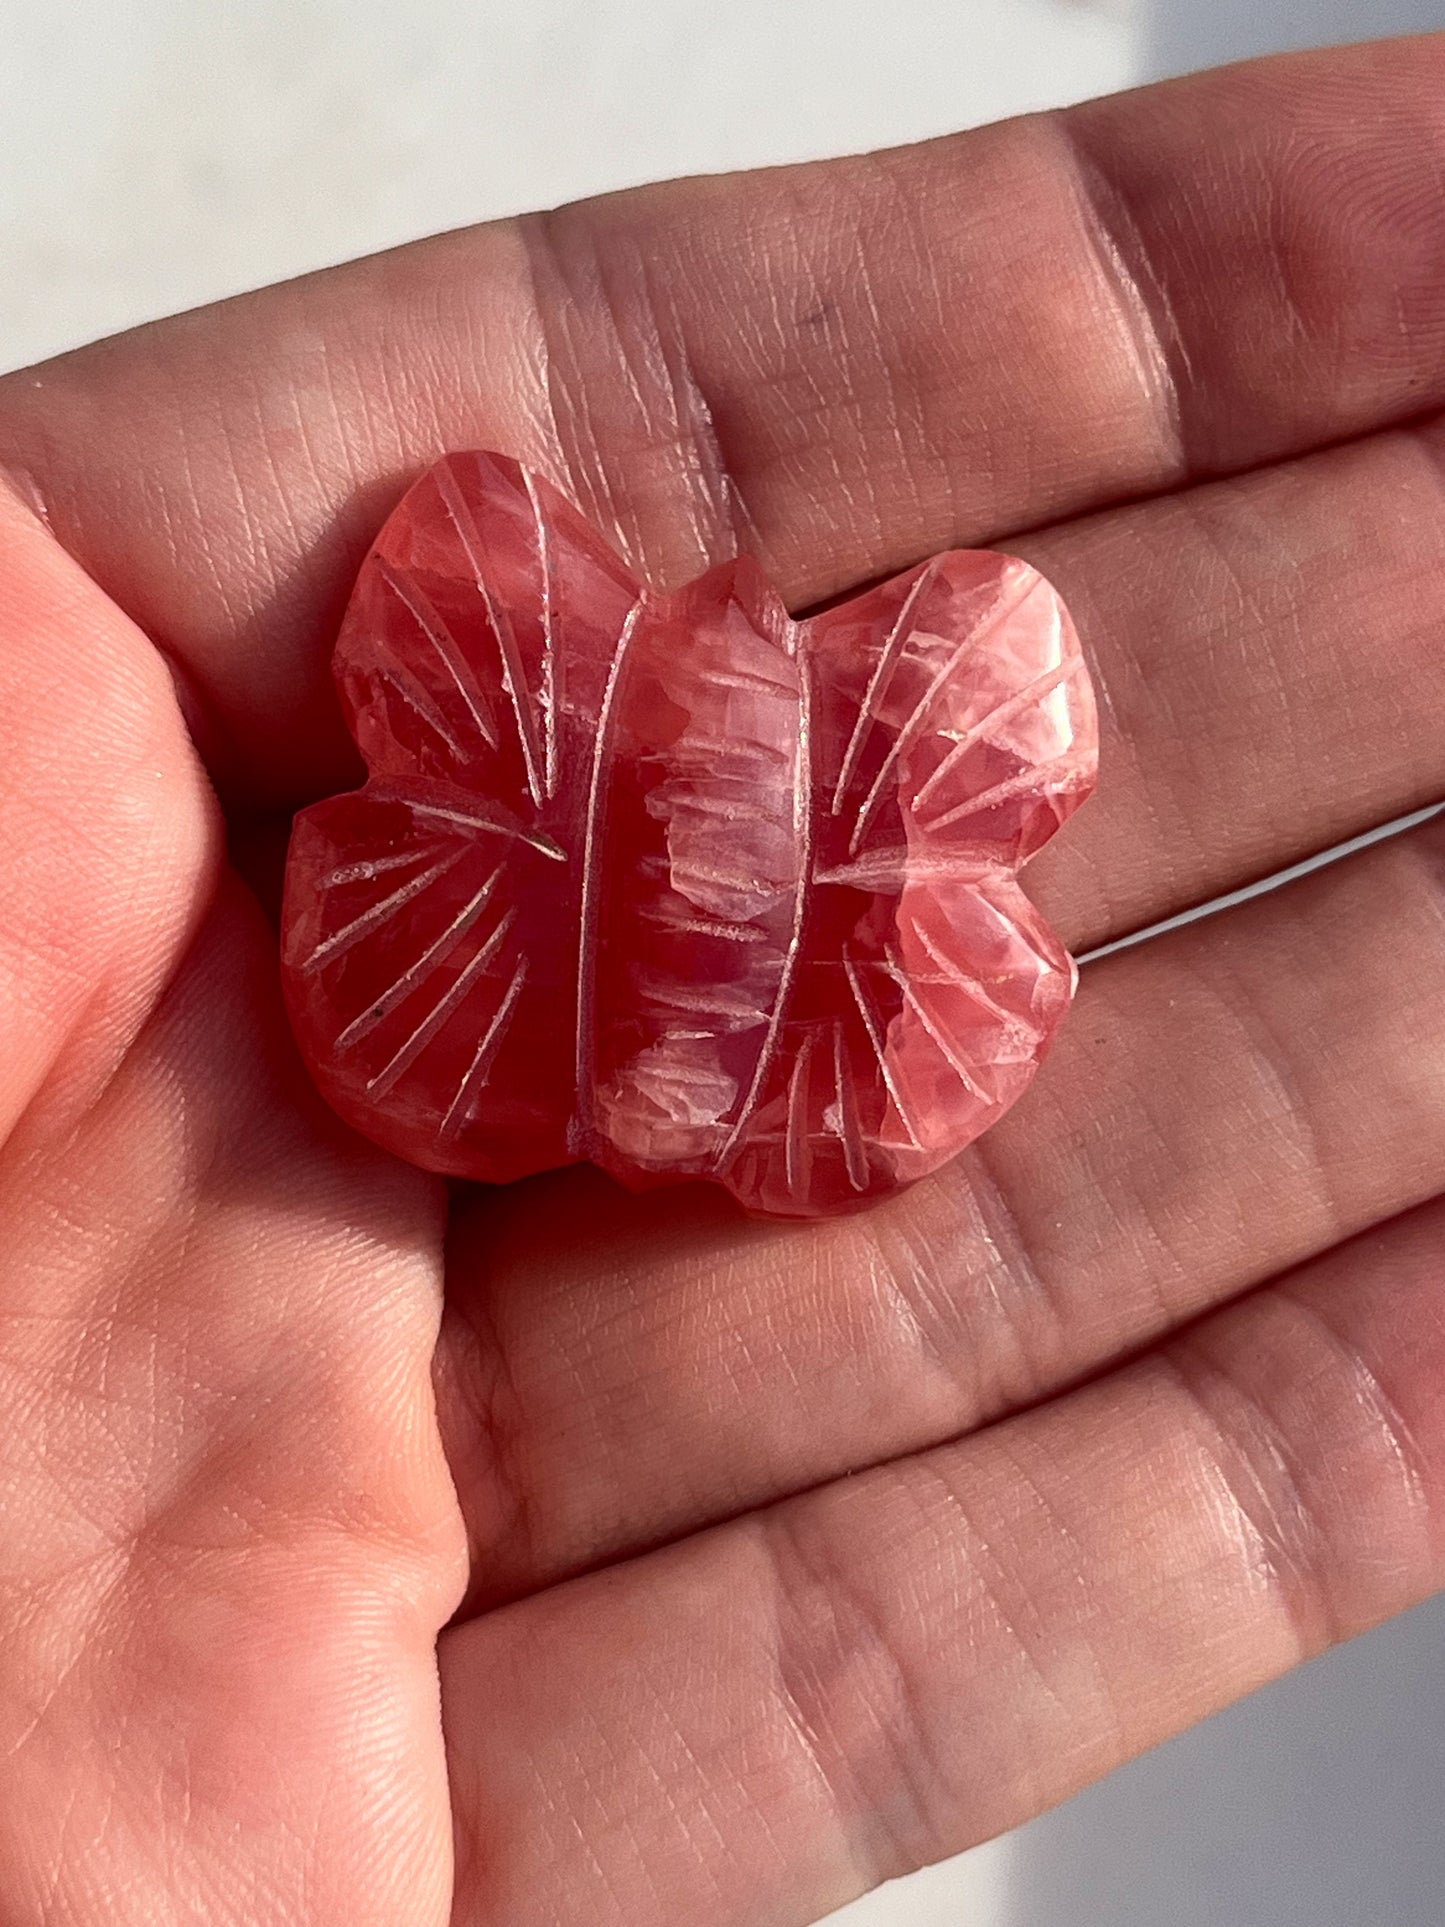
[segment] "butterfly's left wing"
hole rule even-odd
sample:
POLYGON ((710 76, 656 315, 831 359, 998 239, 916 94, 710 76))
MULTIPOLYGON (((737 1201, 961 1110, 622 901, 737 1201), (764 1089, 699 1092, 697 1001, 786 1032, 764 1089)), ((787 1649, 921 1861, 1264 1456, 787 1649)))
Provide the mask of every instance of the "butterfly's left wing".
POLYGON ((477 452, 447 456, 418 480, 385 525, 360 571, 334 656, 339 693, 370 776, 365 788, 303 810, 294 827, 283 916, 283 977, 293 1024, 317 1082, 336 1110, 366 1134, 426 1168, 502 1182, 579 1156, 576 1105, 579 928, 587 862, 589 781, 613 672, 641 587, 598 533, 549 484, 506 457, 477 452))

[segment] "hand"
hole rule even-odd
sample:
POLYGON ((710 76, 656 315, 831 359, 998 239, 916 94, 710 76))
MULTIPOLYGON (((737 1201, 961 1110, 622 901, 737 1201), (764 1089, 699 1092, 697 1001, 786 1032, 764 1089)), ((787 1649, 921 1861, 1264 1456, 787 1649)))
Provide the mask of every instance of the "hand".
POLYGON ((1072 602, 1101 685, 1106 729, 1100 796, 1029 873, 1038 898, 1076 948, 1098 946, 1445 792, 1445 257, 1438 246, 1445 38, 1265 64, 897 153, 734 179, 676 184, 449 237, 143 331, 0 383, 0 453, 15 484, 0 523, 0 1916, 14 1923, 386 1927, 803 1923, 877 1881, 1013 1825, 1178 1728, 1445 1583, 1445 839, 1436 827, 1086 969, 1077 1012, 1029 1100, 961 1162, 888 1208, 808 1231, 746 1224, 709 1193, 628 1199, 585 1170, 457 1199, 347 1134, 308 1092, 277 1004, 273 931, 226 859, 216 785, 238 850, 356 773, 326 679, 338 610, 365 543, 407 480, 443 449, 489 444, 547 468, 662 581, 749 544, 800 608, 949 545, 995 543, 1026 553, 1072 602))

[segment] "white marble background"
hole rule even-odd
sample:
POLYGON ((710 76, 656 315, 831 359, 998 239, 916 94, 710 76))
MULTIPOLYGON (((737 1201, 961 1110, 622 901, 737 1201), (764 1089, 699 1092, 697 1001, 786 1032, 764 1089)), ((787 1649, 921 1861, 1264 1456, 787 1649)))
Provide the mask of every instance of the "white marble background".
MULTIPOLYGON (((888 0, 349 0, 0 0, 0 367, 10 367, 151 316, 438 228, 656 176, 798 158, 901 141, 1259 51, 1445 25, 1445 0, 888 0)), ((888 1889, 834 1918, 845 1927, 1438 1927, 1445 1910, 1445 1606, 1425 1609, 1222 1716, 1015 1835, 888 1889)))

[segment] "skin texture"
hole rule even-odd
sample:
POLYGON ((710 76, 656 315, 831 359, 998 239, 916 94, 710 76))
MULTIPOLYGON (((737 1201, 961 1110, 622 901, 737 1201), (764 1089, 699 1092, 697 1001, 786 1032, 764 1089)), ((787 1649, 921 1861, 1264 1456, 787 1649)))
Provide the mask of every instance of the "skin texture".
POLYGON ((387 1927, 805 1923, 872 1884, 1025 1819, 1148 1745, 1445 1584, 1445 833, 1434 826, 1227 914, 1086 968, 1077 1011, 1028 1100, 949 1171, 867 1217, 805 1230, 745 1224, 710 1195, 627 1199, 586 1171, 456 1197, 349 1136, 310 1095, 279 1012, 273 932, 227 851, 265 888, 285 814, 355 777, 325 668, 338 611, 368 536, 414 474, 448 447, 499 446, 553 474, 660 584, 751 546, 797 610, 950 545, 998 541, 1049 572, 1074 608, 1104 701, 1101 793, 1029 873, 1041 907, 1079 948, 1114 937, 1443 794, 1445 39, 1278 60, 860 161, 661 187, 438 240, 139 332, 0 383, 0 1146, 0 1915, 15 1922, 387 1927))

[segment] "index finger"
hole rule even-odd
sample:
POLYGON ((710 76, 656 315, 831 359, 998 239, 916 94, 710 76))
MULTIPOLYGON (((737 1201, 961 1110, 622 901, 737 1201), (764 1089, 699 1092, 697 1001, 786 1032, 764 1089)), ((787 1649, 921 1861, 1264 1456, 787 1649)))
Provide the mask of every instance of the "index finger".
POLYGON ((286 803, 335 785, 350 763, 325 671, 336 614, 366 541, 408 478, 445 448, 496 445, 553 474, 654 578, 671 582, 741 544, 757 551, 792 605, 807 604, 943 546, 991 540, 1101 504, 1335 441, 1445 402, 1445 253, 1438 245, 1439 181, 1445 158, 1445 35, 1248 66, 886 154, 650 188, 433 240, 108 342, 0 384, 0 460, 27 478, 67 547, 185 665, 202 696, 218 778, 240 794, 286 803))

